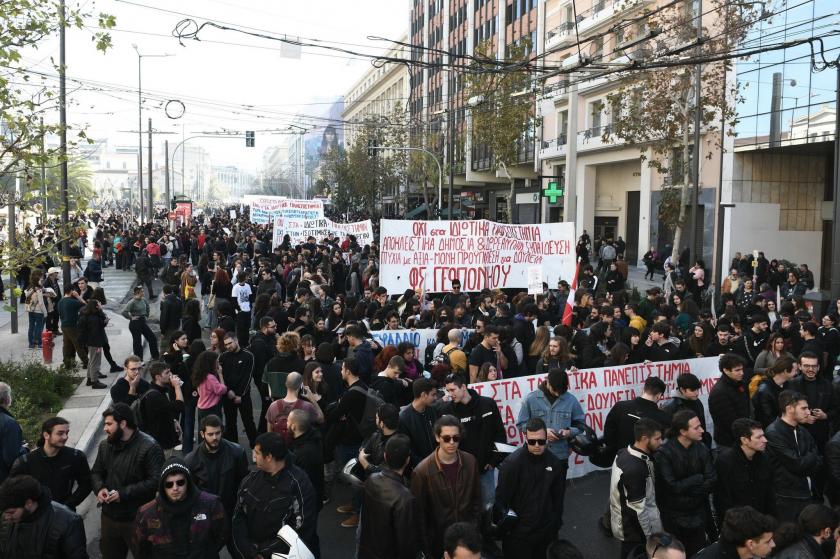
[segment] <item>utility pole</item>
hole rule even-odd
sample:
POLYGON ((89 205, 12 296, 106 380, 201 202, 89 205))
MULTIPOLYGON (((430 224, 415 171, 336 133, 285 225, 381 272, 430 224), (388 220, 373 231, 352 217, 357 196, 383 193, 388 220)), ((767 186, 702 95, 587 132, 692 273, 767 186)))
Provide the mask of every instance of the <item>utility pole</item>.
MULTIPOLYGON (((691 216, 690 220, 691 228, 689 233, 690 247, 690 265, 694 265, 702 254, 702 236, 700 240, 701 249, 698 256, 697 243, 697 228, 700 182, 700 152, 701 102, 702 68, 699 62, 695 67, 695 99, 693 131, 693 173, 694 190, 692 196, 691 216)), ((702 39, 702 0, 697 0, 696 35, 698 45, 696 49, 696 54, 698 61, 701 54, 700 43, 702 39)), ((678 251, 680 247, 675 247, 678 251)))
POLYGON ((45 144, 45 135, 43 121, 43 117, 40 120, 40 132, 41 136, 40 141, 40 152, 41 164, 40 169, 41 183, 42 203, 41 218, 43 224, 46 224, 48 216, 48 204, 46 180, 45 144))
POLYGON ((61 176, 61 228, 64 239, 62 243, 62 266, 63 288, 65 292, 70 289, 70 272, 69 233, 68 229, 69 217, 68 174, 67 151, 67 136, 66 91, 66 42, 65 33, 66 23, 65 0, 60 0, 60 66, 59 70, 60 86, 59 96, 60 122, 60 138, 59 153, 61 176))
MULTIPOLYGON (((15 209, 20 181, 19 169, 15 175, 15 188, 8 205, 8 237, 10 250, 17 246, 16 233, 16 220, 15 209)), ((10 300, 12 309, 10 313, 11 333, 18 334, 18 296, 15 294, 16 280, 14 268, 10 267, 9 274, 9 280, 10 300)))
MULTIPOLYGON (((832 247, 831 272, 831 295, 832 299, 840 298, 840 114, 835 113, 834 145, 833 184, 833 221, 832 226, 833 230, 832 247)), ((835 70, 837 74, 836 93, 837 106, 840 107, 840 64, 835 64, 835 70)))
POLYGON ((139 200, 140 222, 141 226, 145 222, 144 215, 143 170, 142 151, 143 138, 142 127, 142 57, 137 49, 136 45, 133 46, 138 55, 138 190, 139 200))
POLYGON ((147 208, 148 206, 148 218, 149 222, 153 222, 154 216, 153 191, 153 175, 152 162, 153 156, 152 151, 153 147, 152 132, 152 120, 150 117, 148 120, 148 181, 147 185, 148 201, 147 208))
POLYGON ((453 101, 452 101, 454 86, 454 69, 448 74, 447 88, 448 92, 447 99, 447 119, 448 145, 447 150, 449 167, 448 172, 448 193, 447 197, 448 215, 449 220, 453 220, 453 193, 454 171, 454 156, 453 152, 454 132, 453 101))
POLYGON ((171 198, 170 193, 169 166, 169 157, 168 140, 165 140, 165 170, 165 204, 167 211, 168 209, 171 198))
MULTIPOLYGON (((577 151, 578 89, 578 83, 574 82, 569 87, 568 100, 567 143, 567 149, 565 175, 565 191, 563 199, 564 204, 563 213, 563 221, 577 223, 576 208, 576 185, 577 167, 576 163, 577 151)), ((576 238, 581 235, 584 225, 580 223, 576 229, 576 238)))

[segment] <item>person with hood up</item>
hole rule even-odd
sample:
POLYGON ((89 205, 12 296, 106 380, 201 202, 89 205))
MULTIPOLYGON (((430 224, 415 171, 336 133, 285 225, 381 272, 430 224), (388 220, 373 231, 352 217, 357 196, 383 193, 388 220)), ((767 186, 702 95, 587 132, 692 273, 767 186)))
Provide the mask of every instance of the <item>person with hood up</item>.
POLYGON ((224 508, 219 497, 200 490, 194 484, 190 470, 180 458, 172 458, 163 466, 156 498, 141 507, 135 519, 134 536, 134 556, 138 559, 214 559, 219 557, 219 550, 227 541, 229 534, 224 508))

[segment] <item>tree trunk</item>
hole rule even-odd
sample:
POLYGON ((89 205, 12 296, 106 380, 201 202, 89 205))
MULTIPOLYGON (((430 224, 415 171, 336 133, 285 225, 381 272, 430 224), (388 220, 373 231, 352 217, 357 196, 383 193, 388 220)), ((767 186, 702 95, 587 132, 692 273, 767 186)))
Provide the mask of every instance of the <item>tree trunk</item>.
MULTIPOLYGON (((681 170, 683 175, 683 184, 680 201, 679 217, 675 225, 674 238, 672 250, 672 262, 678 262, 681 249, 682 238, 686 216, 686 209, 691 191, 689 171, 690 166, 689 163, 690 152, 689 145, 689 134, 688 127, 684 125, 683 130, 682 147, 683 157, 682 155, 683 167, 681 170)), ((687 123, 688 115, 684 112, 684 122, 687 123)))
POLYGON ((504 172, 510 183, 510 190, 508 199, 507 203, 508 209, 508 222, 513 225, 514 221, 513 216, 515 189, 515 182, 510 174, 506 165, 502 162, 501 167, 504 172))

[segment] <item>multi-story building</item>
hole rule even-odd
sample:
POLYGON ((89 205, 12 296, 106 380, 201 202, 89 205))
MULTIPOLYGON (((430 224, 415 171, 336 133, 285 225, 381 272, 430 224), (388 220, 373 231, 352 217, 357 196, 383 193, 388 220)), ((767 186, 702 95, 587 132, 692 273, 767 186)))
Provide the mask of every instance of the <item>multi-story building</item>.
MULTIPOLYGON (((454 188, 454 207, 457 214, 507 221, 507 201, 510 190, 509 181, 502 173, 496 170, 492 155, 486 146, 472 145, 468 131, 469 115, 467 82, 462 72, 434 65, 450 63, 463 64, 466 60, 458 57, 475 55, 477 46, 484 45, 498 59, 504 59, 508 46, 527 37, 534 48, 539 45, 538 32, 543 0, 412 0, 409 36, 411 45, 421 45, 411 49, 411 59, 433 64, 421 69, 414 66, 410 73, 410 110, 413 141, 422 140, 429 129, 446 132, 447 121, 452 123, 454 188)), ((534 138, 529 134, 521 143, 517 165, 509 169, 516 182, 516 203, 512 220, 525 223, 539 221, 538 204, 528 204, 539 191, 534 170, 534 138)))
POLYGON ((137 166, 138 162, 137 145, 122 145, 114 143, 106 139, 98 139, 92 144, 83 148, 83 158, 90 164, 93 174, 92 179, 93 187, 99 200, 137 201, 137 166))

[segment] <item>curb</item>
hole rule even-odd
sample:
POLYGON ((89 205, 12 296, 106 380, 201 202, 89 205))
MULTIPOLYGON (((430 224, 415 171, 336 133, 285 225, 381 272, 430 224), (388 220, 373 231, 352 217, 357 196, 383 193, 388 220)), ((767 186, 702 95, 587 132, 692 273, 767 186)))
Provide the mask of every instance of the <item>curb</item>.
POLYGON ((101 431, 104 425, 104 419, 101 414, 110 406, 112 402, 110 392, 103 400, 87 424, 76 446, 77 449, 83 452, 86 456, 90 456, 94 449, 94 442, 96 441, 97 433, 101 431))

